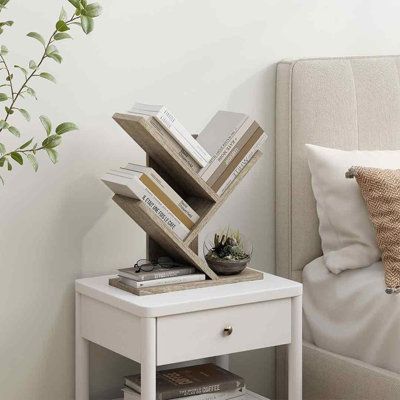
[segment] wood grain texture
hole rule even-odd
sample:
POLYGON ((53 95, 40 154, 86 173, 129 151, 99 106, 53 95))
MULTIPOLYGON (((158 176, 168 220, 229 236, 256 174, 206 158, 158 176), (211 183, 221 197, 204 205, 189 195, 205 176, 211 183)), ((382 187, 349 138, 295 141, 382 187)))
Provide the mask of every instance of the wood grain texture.
POLYGON ((201 258, 196 254, 179 238, 155 215, 144 205, 141 201, 119 195, 115 195, 113 199, 151 238, 157 242, 159 246, 163 248, 169 255, 187 262, 193 265, 212 279, 218 280, 219 278, 208 266, 205 260, 201 258))
POLYGON ((169 175, 174 176, 178 176, 183 187, 190 189, 191 193, 195 196, 201 197, 213 201, 217 201, 218 196, 204 180, 187 166, 175 150, 171 144, 171 140, 167 140, 160 135, 157 130, 142 117, 133 115, 116 113, 113 117, 116 122, 120 125, 151 158, 157 160, 157 163, 169 171, 169 175))
POLYGON ((263 273, 251 268, 247 268, 240 274, 231 276, 221 277, 217 280, 208 280, 197 282, 191 282, 171 285, 167 285, 147 288, 134 288, 126 285, 119 281, 119 278, 113 278, 109 280, 109 284, 112 286, 131 293, 140 296, 158 294, 186 290, 195 289, 219 285, 231 284, 249 281, 263 280, 264 276, 263 273))
MULTIPOLYGON (((250 161, 223 194, 223 195, 219 197, 215 204, 214 204, 205 211, 202 217, 195 225, 192 229, 190 233, 184 241, 186 244, 190 244, 199 234, 212 217, 218 210, 229 196, 233 192, 237 186, 253 167, 262 155, 261 151, 257 151, 254 155, 250 161)), ((203 203, 203 207, 206 207, 207 205, 203 203)))

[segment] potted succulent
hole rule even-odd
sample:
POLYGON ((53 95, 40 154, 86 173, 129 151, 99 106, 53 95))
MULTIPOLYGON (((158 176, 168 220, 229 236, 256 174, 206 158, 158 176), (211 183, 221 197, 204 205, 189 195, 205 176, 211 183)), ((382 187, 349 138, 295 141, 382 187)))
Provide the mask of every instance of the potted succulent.
POLYGON ((209 235, 204 243, 204 252, 205 258, 210 268, 219 275, 232 275, 241 273, 246 267, 251 260, 252 246, 245 236, 237 230, 227 228, 223 230, 209 235))

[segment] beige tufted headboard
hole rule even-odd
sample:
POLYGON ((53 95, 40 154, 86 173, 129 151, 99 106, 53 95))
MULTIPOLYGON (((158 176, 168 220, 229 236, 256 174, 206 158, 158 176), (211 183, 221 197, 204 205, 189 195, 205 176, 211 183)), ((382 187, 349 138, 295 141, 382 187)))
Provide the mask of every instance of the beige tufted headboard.
POLYGON ((400 56, 381 56, 375 57, 335 58, 327 59, 306 59, 279 63, 277 71, 276 128, 276 214, 276 242, 277 274, 301 281, 301 271, 306 264, 321 254, 317 215, 310 182, 310 176, 306 159, 304 144, 308 143, 341 149, 400 149, 400 56))

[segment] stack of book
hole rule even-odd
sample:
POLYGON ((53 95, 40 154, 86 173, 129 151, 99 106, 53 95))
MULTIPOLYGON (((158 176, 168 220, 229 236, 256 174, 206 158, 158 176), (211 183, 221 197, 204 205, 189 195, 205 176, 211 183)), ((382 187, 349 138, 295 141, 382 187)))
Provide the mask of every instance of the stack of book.
POLYGON ((151 105, 139 103, 135 103, 135 104, 128 113, 145 117, 152 126, 157 129, 158 132, 161 136, 169 138, 169 143, 173 146, 176 151, 188 165, 192 169, 196 172, 198 172, 209 163, 211 157, 208 153, 193 137, 186 128, 182 125, 171 111, 162 105, 151 105))
POLYGON ((205 273, 198 273, 194 267, 175 264, 177 265, 170 265, 166 267, 155 266, 152 271, 142 271, 136 272, 134 268, 124 268, 118 270, 118 275, 121 282, 126 285, 135 288, 150 287, 175 284, 201 281, 206 279, 205 273))
MULTIPOLYGON (((186 399, 195 400, 226 400, 238 397, 244 395, 245 385, 244 379, 232 373, 213 364, 205 364, 162 371, 157 372, 156 379, 156 400, 186 399)), ((140 375, 134 375, 125 377, 124 400, 140 400, 141 386, 140 375)))
POLYGON ((222 195, 249 162, 266 140, 267 136, 259 125, 255 120, 244 114, 224 111, 219 111, 212 119, 200 134, 197 140, 212 156, 210 162, 198 173, 214 190, 217 194, 222 195))
POLYGON ((149 210, 161 220, 163 221, 166 226, 181 239, 184 240, 197 221, 199 220, 199 216, 154 169, 135 164, 130 163, 124 167, 110 171, 104 175, 101 179, 114 193, 136 199, 142 201, 149 210))

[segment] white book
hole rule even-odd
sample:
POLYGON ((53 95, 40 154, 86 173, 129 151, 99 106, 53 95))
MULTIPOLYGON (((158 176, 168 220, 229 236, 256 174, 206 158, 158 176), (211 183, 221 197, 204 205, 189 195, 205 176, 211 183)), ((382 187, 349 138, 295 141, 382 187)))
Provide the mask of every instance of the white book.
POLYGON ((198 136, 197 140, 206 150, 211 156, 209 163, 198 174, 204 178, 204 175, 212 168, 217 168, 217 159, 223 151, 230 143, 235 135, 246 122, 249 118, 246 114, 223 111, 218 111, 198 136))
POLYGON ((184 275, 180 276, 172 277, 146 281, 137 281, 123 277, 119 278, 121 282, 127 285, 135 288, 150 287, 160 286, 173 284, 177 284, 181 283, 202 281, 205 280, 205 274, 196 273, 194 274, 184 275))
POLYGON ((153 193, 136 177, 127 177, 122 174, 112 173, 106 173, 101 179, 114 193, 139 200, 143 203, 160 219, 181 239, 184 240, 191 231, 175 217, 153 193))
MULTIPOLYGON (((190 220, 192 224, 187 228, 191 229, 195 223, 199 220, 199 216, 165 180, 152 168, 131 163, 130 163, 121 170, 126 171, 143 174, 152 181, 152 183, 158 187, 170 201, 172 201, 190 220)), ((143 183, 146 184, 146 179, 142 179, 143 183)), ((163 203, 163 199, 157 196, 163 203)), ((178 215, 175 215, 180 219, 178 215)), ((174 211, 171 209, 172 213, 174 211)))
MULTIPOLYGON (((208 393, 179 398, 179 400, 227 400, 243 396, 247 389, 241 388, 233 391, 224 392, 208 393)), ((124 393, 124 400, 141 400, 140 393, 137 392, 125 386, 122 390, 124 393)))
MULTIPOLYGON (((252 126, 255 121, 251 118, 242 114, 227 112, 219 112, 207 126, 203 132, 199 135, 199 141, 207 148, 215 145, 215 140, 220 134, 220 145, 212 160, 205 168, 200 171, 199 175, 206 181, 213 175, 234 148, 239 146, 239 142, 246 134, 252 126), (239 121, 238 125, 233 124, 235 121, 239 121), (223 141, 223 137, 225 134, 226 140, 223 141), (244 119, 239 119, 243 116, 244 119), (202 135, 204 136, 200 139, 202 135)), ((250 132, 246 135, 248 136, 250 132)))
POLYGON ((264 133, 257 141, 252 148, 238 165, 229 177, 220 188, 217 192, 217 193, 220 197, 230 185, 250 161, 256 152, 260 149, 267 139, 268 136, 264 133))
POLYGON ((194 159, 197 161, 202 168, 210 161, 211 157, 208 153, 192 136, 186 129, 166 107, 162 105, 151 105, 136 103, 129 112, 131 113, 149 115, 155 117, 162 126, 170 132, 170 133, 194 159))

